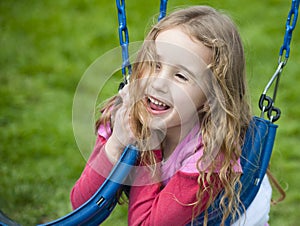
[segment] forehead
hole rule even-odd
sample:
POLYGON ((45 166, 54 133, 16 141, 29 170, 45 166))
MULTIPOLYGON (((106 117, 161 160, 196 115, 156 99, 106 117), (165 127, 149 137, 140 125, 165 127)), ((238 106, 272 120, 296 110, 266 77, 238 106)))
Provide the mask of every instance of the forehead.
POLYGON ((165 30, 159 33, 155 41, 156 49, 157 53, 163 60, 167 61, 166 63, 178 65, 183 65, 186 67, 205 66, 210 63, 211 55, 211 50, 200 42, 193 39, 188 35, 184 31, 178 27, 176 27, 171 29, 165 30))

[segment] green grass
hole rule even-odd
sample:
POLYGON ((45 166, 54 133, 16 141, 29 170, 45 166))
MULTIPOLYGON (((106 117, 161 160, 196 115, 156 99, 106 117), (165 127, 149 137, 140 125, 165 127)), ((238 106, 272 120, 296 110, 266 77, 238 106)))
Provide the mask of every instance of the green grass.
MULTIPOLYGON (((0 156, 0 209, 22 225, 32 225, 51 220, 64 215, 70 211, 69 192, 84 167, 86 156, 81 154, 73 134, 72 119, 73 100, 77 85, 86 70, 92 62, 110 50, 118 46, 117 17, 114 1, 84 1, 80 0, 42 1, 0 1, 0 156)), ((258 113, 256 104, 260 93, 276 68, 279 48, 282 44, 285 22, 291 1, 275 0, 256 1, 244 0, 212 1, 205 0, 201 1, 191 0, 188 4, 206 4, 226 10, 231 15, 238 25, 245 44, 247 59, 249 84, 252 96, 254 112, 258 113)), ((300 30, 297 26, 293 36, 290 59, 283 72, 277 102, 282 112, 271 165, 272 170, 286 190, 287 196, 285 201, 272 207, 270 225, 298 225, 298 219, 300 178, 299 174, 300 166, 299 140, 300 130, 299 126, 300 112, 298 105, 300 93, 298 86, 300 69, 297 63, 300 61, 300 53, 299 44, 300 30)), ((142 40, 153 17, 158 14, 159 1, 131 1, 127 0, 127 15, 131 42, 142 40)), ((104 225, 126 225, 126 207, 118 207, 104 225)), ((117 78, 113 78, 111 83, 101 93, 100 101, 117 91, 117 78)), ((169 10, 188 3, 183 0, 169 1, 169 10)))

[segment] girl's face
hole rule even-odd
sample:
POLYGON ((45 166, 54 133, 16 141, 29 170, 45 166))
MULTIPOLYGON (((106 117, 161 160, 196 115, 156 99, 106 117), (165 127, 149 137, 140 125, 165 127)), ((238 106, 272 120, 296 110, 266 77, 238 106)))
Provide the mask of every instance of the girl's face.
POLYGON ((150 76, 148 88, 146 88, 146 95, 145 97, 146 107, 152 118, 151 124, 154 128, 165 129, 169 132, 173 130, 179 130, 185 134, 199 121, 198 112, 203 106, 206 100, 206 96, 203 91, 203 83, 208 63, 209 64, 211 53, 210 49, 205 46, 200 42, 192 39, 181 29, 178 27, 163 31, 158 35, 155 41, 155 46, 158 59, 156 65, 155 75, 150 76))

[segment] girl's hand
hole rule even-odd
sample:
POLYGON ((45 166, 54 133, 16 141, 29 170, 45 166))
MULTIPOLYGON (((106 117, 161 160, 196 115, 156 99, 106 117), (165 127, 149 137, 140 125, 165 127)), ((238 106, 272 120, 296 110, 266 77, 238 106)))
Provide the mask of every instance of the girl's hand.
POLYGON ((113 128, 111 137, 108 140, 105 146, 105 150, 108 157, 111 162, 115 163, 118 159, 125 147, 129 144, 136 144, 136 139, 132 130, 130 120, 132 108, 134 103, 130 98, 129 93, 129 85, 126 85, 119 93, 119 99, 120 103, 117 103, 114 110, 114 114, 112 114, 113 128))
MULTIPOLYGON (((117 161, 124 149, 127 145, 131 144, 136 145, 138 140, 133 129, 132 121, 131 116, 134 104, 134 101, 140 101, 144 96, 143 92, 138 92, 144 89, 136 89, 135 85, 139 85, 139 87, 143 87, 147 81, 141 79, 136 83, 132 83, 125 86, 120 92, 115 107, 112 120, 113 124, 113 129, 111 137, 107 141, 105 148, 107 155, 113 163, 117 161), (137 91, 133 94, 136 98, 131 98, 129 90, 133 88, 137 91)), ((152 122, 160 120, 153 120, 153 116, 147 116, 143 119, 145 122, 141 122, 143 125, 146 124, 148 128, 150 133, 149 139, 147 139, 147 145, 146 149, 151 150, 159 148, 162 142, 165 137, 166 131, 166 127, 163 121, 159 122, 159 126, 152 122)), ((147 111, 146 109, 143 110, 147 111)))

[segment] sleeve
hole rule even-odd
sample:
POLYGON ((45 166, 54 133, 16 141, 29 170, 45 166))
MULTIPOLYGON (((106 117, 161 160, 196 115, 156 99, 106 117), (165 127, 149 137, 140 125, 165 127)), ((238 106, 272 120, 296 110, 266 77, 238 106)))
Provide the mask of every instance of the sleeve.
POLYGON ((70 198, 73 209, 76 209, 84 203, 95 193, 105 180, 109 174, 113 166, 113 165, 108 159, 104 150, 106 139, 99 135, 98 135, 96 143, 93 151, 80 177, 77 181, 73 187, 71 191, 70 198))
MULTIPOLYGON (((192 221, 193 212, 198 213, 202 212, 206 203, 209 199, 209 194, 205 194, 200 205, 195 210, 195 203, 197 200, 197 193, 198 189, 201 189, 197 181, 199 174, 197 173, 186 173, 178 171, 171 179, 164 188, 161 187, 161 183, 157 183, 143 186, 132 186, 131 189, 129 199, 129 204, 128 223, 130 226, 135 225, 184 225, 192 221)), ((213 180, 211 182, 215 184, 214 189, 213 196, 217 195, 221 189, 219 181, 213 180)))

